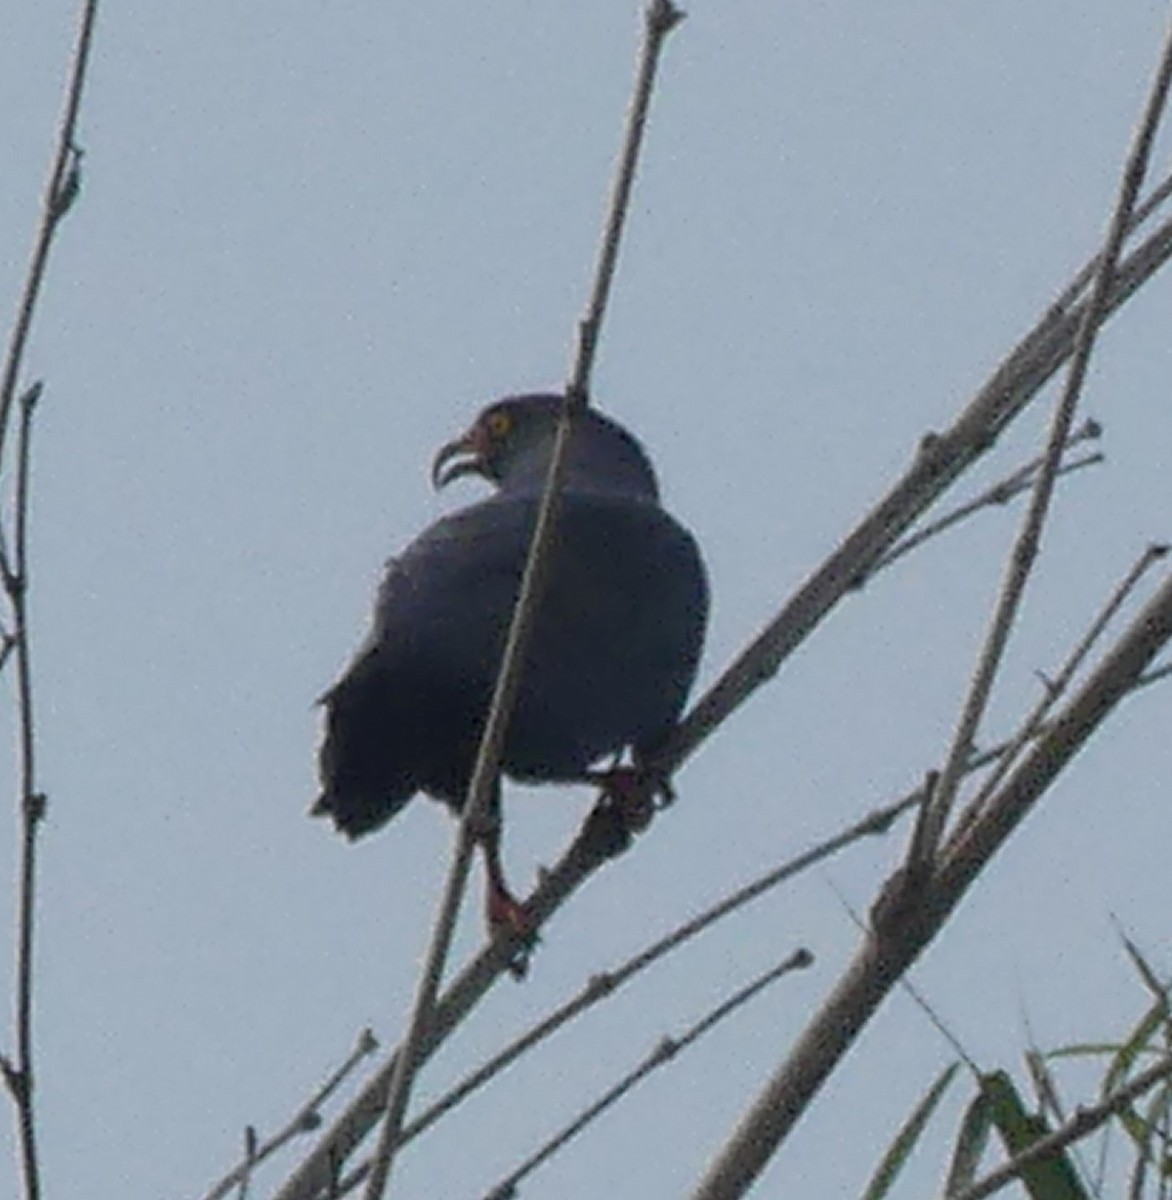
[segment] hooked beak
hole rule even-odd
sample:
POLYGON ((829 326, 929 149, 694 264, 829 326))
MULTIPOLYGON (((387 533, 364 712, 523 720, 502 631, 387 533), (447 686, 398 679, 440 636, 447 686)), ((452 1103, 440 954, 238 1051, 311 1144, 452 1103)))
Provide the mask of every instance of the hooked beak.
POLYGON ((459 477, 471 474, 486 475, 486 450, 483 434, 477 425, 466 433, 442 446, 434 458, 431 469, 432 486, 438 491, 459 477))

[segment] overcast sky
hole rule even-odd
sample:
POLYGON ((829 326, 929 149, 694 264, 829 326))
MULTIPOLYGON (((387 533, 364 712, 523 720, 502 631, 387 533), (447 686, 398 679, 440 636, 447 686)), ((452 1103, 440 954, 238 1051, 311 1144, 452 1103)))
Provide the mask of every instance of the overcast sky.
MULTIPOLYGON (((382 562, 432 518, 481 494, 471 483, 436 498, 426 480, 431 454, 494 396, 563 381, 589 280, 640 28, 635 3, 110 3, 100 20, 83 120, 84 194, 62 229, 27 365, 47 385, 36 428, 33 611, 46 824, 40 913, 39 1094, 48 1195, 192 1198, 235 1160, 245 1124, 272 1129, 344 1055, 363 1025, 393 1043, 413 987, 455 828, 441 808, 420 799, 384 832, 355 848, 310 819, 319 696, 362 637, 382 562)), ((696 2, 670 44, 596 378, 596 401, 639 433, 657 462, 667 502, 704 546, 715 600, 701 684, 711 680, 906 465, 925 431, 944 426, 1098 243, 1167 17, 1155 1, 863 5, 696 2)), ((429 1096, 562 997, 725 891, 910 787, 941 759, 1018 514, 999 511, 932 545, 850 600, 678 777, 679 804, 551 923, 526 984, 503 983, 420 1081, 429 1096)), ((679 1198, 850 957, 858 936, 846 905, 864 910, 903 847, 896 835, 861 847, 720 928, 576 1025, 404 1155, 396 1195, 471 1200, 666 1034, 679 1032, 734 986, 802 944, 818 958, 637 1093, 531 1182, 525 1196, 679 1198)), ((1111 924, 1114 918, 1169 972, 1169 693, 1158 688, 1132 701, 1053 791, 914 973, 915 982, 981 1066, 1016 1065, 1031 1036, 1043 1047, 1116 1035, 1146 1002, 1111 924)), ((1157 279, 1110 328, 1090 377, 1085 409, 1105 422, 1108 464, 1066 483, 986 737, 1002 736, 1146 542, 1172 536, 1169 279, 1157 279)), ((763 1180, 761 1196, 854 1196, 907 1110, 953 1053, 906 995, 895 994, 763 1180)), ((11 5, 0 46, 0 303, 14 311, 49 157, 75 18, 73 2, 11 5)), ((543 789, 506 800, 508 869, 522 891, 555 858, 591 802, 586 791, 543 789)), ((1046 412, 1038 406, 959 496, 1036 454, 1046 412)), ((11 896, 14 817, 0 836, 0 895, 11 896)), ((458 941, 465 956, 480 940, 479 880, 458 941)), ((0 1166, 0 1198, 15 1194, 15 1174, 0 1166)), ((928 1157, 919 1167, 925 1190, 942 1168, 928 1157)))

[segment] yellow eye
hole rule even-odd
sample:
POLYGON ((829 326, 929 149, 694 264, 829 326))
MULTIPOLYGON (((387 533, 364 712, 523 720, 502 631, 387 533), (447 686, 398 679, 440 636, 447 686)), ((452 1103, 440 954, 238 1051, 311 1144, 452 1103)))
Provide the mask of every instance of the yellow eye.
POLYGON ((510 430, 512 426, 512 421, 508 413, 503 410, 496 410, 486 415, 485 426, 490 436, 494 439, 503 438, 510 430))

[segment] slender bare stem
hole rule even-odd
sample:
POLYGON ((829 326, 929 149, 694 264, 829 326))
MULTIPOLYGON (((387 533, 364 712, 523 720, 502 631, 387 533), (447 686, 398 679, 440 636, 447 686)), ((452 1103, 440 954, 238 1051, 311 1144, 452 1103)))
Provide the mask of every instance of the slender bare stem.
POLYGON ((1172 33, 1170 29, 1137 132, 1128 155, 1104 247, 1099 256, 1074 348, 1065 386, 1053 415, 1044 458, 1019 537, 1007 564, 1004 582, 933 800, 926 810, 922 839, 916 839, 921 854, 933 855, 943 836, 965 766, 968 760, 1040 549, 1042 532, 1051 507, 1057 472, 1072 424, 1100 327, 1108 309, 1108 296, 1147 168, 1154 139, 1165 108, 1172 79, 1172 33))
MULTIPOLYGON (((776 671, 911 525, 965 470, 979 460, 1070 356, 1084 306, 1052 306, 1017 344, 948 430, 925 438, 911 467, 764 629, 743 650, 673 732, 657 765, 673 773, 776 671)), ((335 1121, 314 1150, 293 1171, 276 1194, 276 1200, 311 1200, 333 1185, 337 1165, 344 1162, 385 1111, 390 1077, 398 1058, 397 1050, 375 1078, 335 1121)), ((421 1053, 429 1056, 471 1012, 504 971, 512 948, 499 940, 479 951, 437 1000, 435 1019, 422 1042, 421 1053)), ((526 901, 527 917, 537 931, 610 857, 592 851, 584 830, 526 901)), ((1114 313, 1172 258, 1172 219, 1148 235, 1119 267, 1110 291, 1108 307, 1114 313)))
MULTIPOLYGON (((5 633, 0 654, 5 662, 10 654, 15 658, 19 758, 20 836, 16 935, 15 1059, 0 1058, 0 1072, 15 1102, 26 1200, 39 1200, 41 1189, 35 1106, 34 1029, 34 974, 37 837, 44 810, 44 798, 37 790, 32 671, 27 607, 28 573, 28 514, 30 498, 30 439, 33 412, 42 387, 38 382, 20 396, 15 491, 13 549, 4 548, 0 577, 12 614, 12 632, 5 633)), ((0 374, 0 463, 2 465, 26 349, 56 230, 79 191, 81 151, 77 148, 76 131, 97 10, 97 0, 84 0, 81 6, 78 35, 66 87, 65 104, 31 257, 0 374)))
MULTIPOLYGON (((871 576, 891 566, 900 559, 946 531, 984 510, 1004 506, 1031 487, 1043 460, 1039 457, 1023 465, 971 499, 960 504, 903 538, 875 564, 871 576)), ((1063 462, 1058 472, 1060 476, 1102 463, 1106 460, 1100 451, 1063 462)), ((1087 439, 1099 437, 1101 431, 1097 423, 1088 422, 1067 441, 1067 450, 1087 439)))
POLYGON ((433 1013, 475 847, 482 836, 491 793, 496 786, 503 744, 520 679, 523 658, 542 589, 556 517, 564 457, 575 409, 588 403, 589 380, 630 204, 630 197, 653 90, 655 68, 668 34, 680 17, 668 0, 653 0, 647 10, 639 71, 625 136, 618 181, 613 195, 587 315, 580 326, 576 361, 567 390, 539 512, 460 826, 454 855, 407 1030, 398 1055, 387 1101, 386 1112, 365 1193, 367 1200, 382 1200, 401 1136, 402 1128, 424 1031, 433 1013))
MULTIPOLYGON (((1157 185, 1143 202, 1136 207, 1129 222, 1128 233, 1133 233, 1153 215, 1172 195, 1172 175, 1168 175, 1157 185)), ((1100 254, 1096 253, 1079 271, 1063 291, 1055 303, 1055 308, 1064 309, 1074 302, 1092 281, 1100 260, 1100 254)))
POLYGON ((645 24, 636 79, 628 111, 619 164, 608 206, 608 216, 592 290, 586 313, 580 324, 574 364, 567 387, 567 394, 572 404, 585 403, 589 392, 589 383, 615 271, 641 152, 661 55, 667 37, 685 16, 670 0, 650 0, 644 14, 645 24))
POLYGON ((693 1200, 732 1200, 744 1196, 893 987, 937 935, 982 870, 1122 699, 1130 694, 1138 677, 1172 637, 1172 581, 1166 581, 1003 785, 993 802, 917 894, 916 904, 879 904, 873 912, 873 926, 849 967, 758 1096, 691 1196, 693 1200))
POLYGON ((691 1026, 679 1037, 664 1036, 642 1061, 491 1190, 484 1200, 512 1200, 519 1184, 654 1071, 664 1066, 773 983, 795 970, 807 968, 814 960, 808 950, 799 949, 736 991, 691 1026))
POLYGON ((16 1067, 9 1079, 18 1108, 22 1161, 28 1200, 37 1200, 40 1191, 34 1098, 34 1037, 33 1032, 35 965, 34 955, 37 837, 45 806, 44 798, 37 790, 31 653, 27 615, 27 519, 30 495, 29 482, 31 421, 39 389, 30 389, 22 399, 18 441, 16 496, 16 526, 13 575, 6 587, 14 621, 21 811, 21 854, 18 911, 16 1036, 16 1067))
POLYGON ((996 765, 967 806, 958 823, 960 829, 966 828, 989 800, 1026 746, 1043 726, 1050 711, 1069 687, 1074 677, 1105 632, 1110 623, 1134 592, 1145 575, 1168 554, 1168 546, 1155 544, 1148 547, 1139 557, 1104 604, 1083 637, 1070 653, 1057 674, 1044 680, 1044 694, 1020 726, 1016 735, 1000 749, 996 765))
MULTIPOLYGON (((960 475, 991 450, 1002 433, 1070 357, 1087 307, 1084 301, 1066 309, 1054 305, 1016 345, 946 432, 925 435, 911 466, 696 703, 666 743, 656 766, 672 772, 760 687, 774 677, 782 665, 844 597, 866 580, 879 560, 960 475)), ((1147 237, 1120 266, 1109 289, 1107 309, 1114 313, 1172 257, 1172 219, 1147 237)))
POLYGON ((321 1123, 321 1108, 363 1061, 378 1049, 378 1042, 370 1029, 364 1029, 351 1052, 314 1094, 304 1103, 284 1126, 263 1142, 258 1142, 250 1126, 251 1140, 242 1162, 226 1174, 205 1193, 202 1200, 221 1200, 235 1187, 241 1186, 247 1181, 254 1169, 296 1137, 317 1129, 321 1123))
POLYGON ((922 789, 875 811, 847 829, 775 867, 698 914, 632 956, 615 968, 593 975, 575 995, 472 1072, 403 1129, 403 1143, 423 1133, 475 1091, 484 1086, 514 1062, 590 1008, 609 997, 668 954, 685 945, 719 921, 862 838, 886 832, 898 817, 923 801, 922 789))
POLYGON ((42 201, 42 212, 35 238, 29 266, 0 376, 0 459, 3 452, 26 347, 56 230, 78 192, 81 151, 77 147, 76 132, 98 7, 97 0, 82 0, 80 25, 67 87, 64 113, 60 123, 55 155, 42 201))

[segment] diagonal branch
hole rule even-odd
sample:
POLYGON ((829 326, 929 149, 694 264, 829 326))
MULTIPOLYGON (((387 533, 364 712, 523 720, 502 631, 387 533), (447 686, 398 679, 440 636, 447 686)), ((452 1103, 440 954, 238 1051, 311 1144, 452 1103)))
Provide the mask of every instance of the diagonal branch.
POLYGON ((735 991, 677 1037, 665 1036, 652 1049, 644 1059, 491 1190, 484 1200, 512 1200, 519 1184, 650 1074, 662 1067, 783 976, 812 965, 813 957, 807 949, 799 949, 735 991))
POLYGON ((958 833, 968 826, 996 791, 1002 780, 1012 767, 1025 745, 1037 735, 1052 708, 1067 688, 1111 622, 1135 591, 1143 577, 1159 562, 1166 557, 1169 548, 1162 544, 1152 544, 1141 554, 1103 606, 1084 636, 1074 648, 1055 676, 1045 679, 1044 694, 1019 727, 1017 734, 1002 747, 996 765, 958 820, 958 833))
POLYGON ((1127 158, 1105 244, 1097 262, 1086 305, 1082 314, 1065 386, 1053 414, 1043 462, 1022 527, 1007 564, 1005 576, 995 610, 932 802, 925 811, 922 836, 913 840, 914 852, 931 857, 935 852, 944 834, 963 771, 969 758, 1040 549, 1043 530, 1051 508, 1057 473, 1108 303, 1108 294, 1132 218, 1172 82, 1172 31, 1170 27, 1145 108, 1127 158))
MULTIPOLYGON (((663 749, 659 766, 675 770, 761 686, 770 680, 842 598, 868 579, 882 557, 963 472, 984 456, 1070 356, 1088 305, 1085 301, 1054 304, 1014 348, 947 431, 925 435, 910 467, 819 568, 809 577, 774 619, 758 634, 692 708, 663 749)), ((1172 219, 1159 226, 1118 268, 1106 294, 1104 317, 1112 315, 1172 257, 1172 219)))
POLYGON ((540 508, 493 695, 472 776, 452 862, 408 1026, 386 1101, 386 1113, 365 1194, 368 1200, 381 1200, 398 1146, 424 1031, 432 1018, 476 844, 482 839, 491 794, 496 784, 506 731, 519 685, 524 654, 542 590, 556 518, 563 465, 575 409, 588 403, 589 381, 624 230, 658 64, 667 36, 683 17, 668 0, 651 0, 645 15, 645 30, 635 91, 629 113, 618 180, 613 195, 587 318, 581 324, 576 362, 566 394, 540 508))
POLYGON ((346 1058, 308 1100, 303 1103, 283 1127, 259 1144, 250 1143, 244 1160, 225 1175, 204 1194, 203 1200, 222 1200, 234 1188, 244 1186, 255 1168, 300 1134, 311 1132, 319 1127, 321 1122, 321 1108, 361 1063, 367 1057, 377 1051, 378 1043, 372 1031, 368 1028, 362 1031, 354 1047, 346 1058))
POLYGON ((1124 697, 1133 689, 1142 672, 1172 637, 1172 581, 1166 581, 1004 784, 986 812, 919 893, 916 905, 878 906, 873 915, 874 925, 845 973, 749 1109, 692 1194, 692 1200, 734 1200, 747 1192, 894 986, 936 936, 982 870, 1124 697))
MULTIPOLYGON (((864 580, 876 562, 966 469, 983 456, 1070 356, 1083 307, 1071 299, 1052 306, 1018 343, 947 431, 924 438, 914 464, 694 706, 664 748, 663 759, 674 771, 761 686, 768 681, 838 603, 864 580)), ((312 1153, 295 1169, 276 1194, 276 1200, 312 1200, 329 1187, 335 1165, 345 1162, 385 1109, 389 1078, 397 1059, 397 1052, 331 1127, 312 1153)), ((470 1013, 505 970, 514 948, 499 940, 476 955, 438 998, 435 1014, 418 1051, 429 1057, 470 1013)), ((536 931, 611 857, 588 824, 526 902, 526 913, 536 931)), ((1113 314, 1172 258, 1172 219, 1155 229, 1120 265, 1108 295, 1108 311, 1113 314)))
MULTIPOLYGON (((983 510, 1007 505, 1020 494, 1032 487, 1043 461, 1040 457, 1029 461, 969 500, 957 505, 939 517, 917 529, 902 539, 876 563, 871 575, 886 569, 905 556, 939 535, 983 510)), ((1104 455, 1098 451, 1065 461, 1057 473, 1062 475, 1104 463, 1104 455)), ((1101 427, 1095 421, 1087 421, 1082 428, 1071 435, 1064 448, 1068 450, 1083 441, 1097 439, 1101 434, 1101 427)))
POLYGON ((774 867, 656 940, 612 969, 591 976, 581 990, 467 1076, 404 1128, 402 1137, 404 1143, 423 1133, 460 1103, 522 1057, 593 1006, 610 997, 644 971, 731 914, 863 838, 885 833, 901 815, 922 803, 926 795, 922 787, 894 802, 877 809, 846 829, 774 867))

